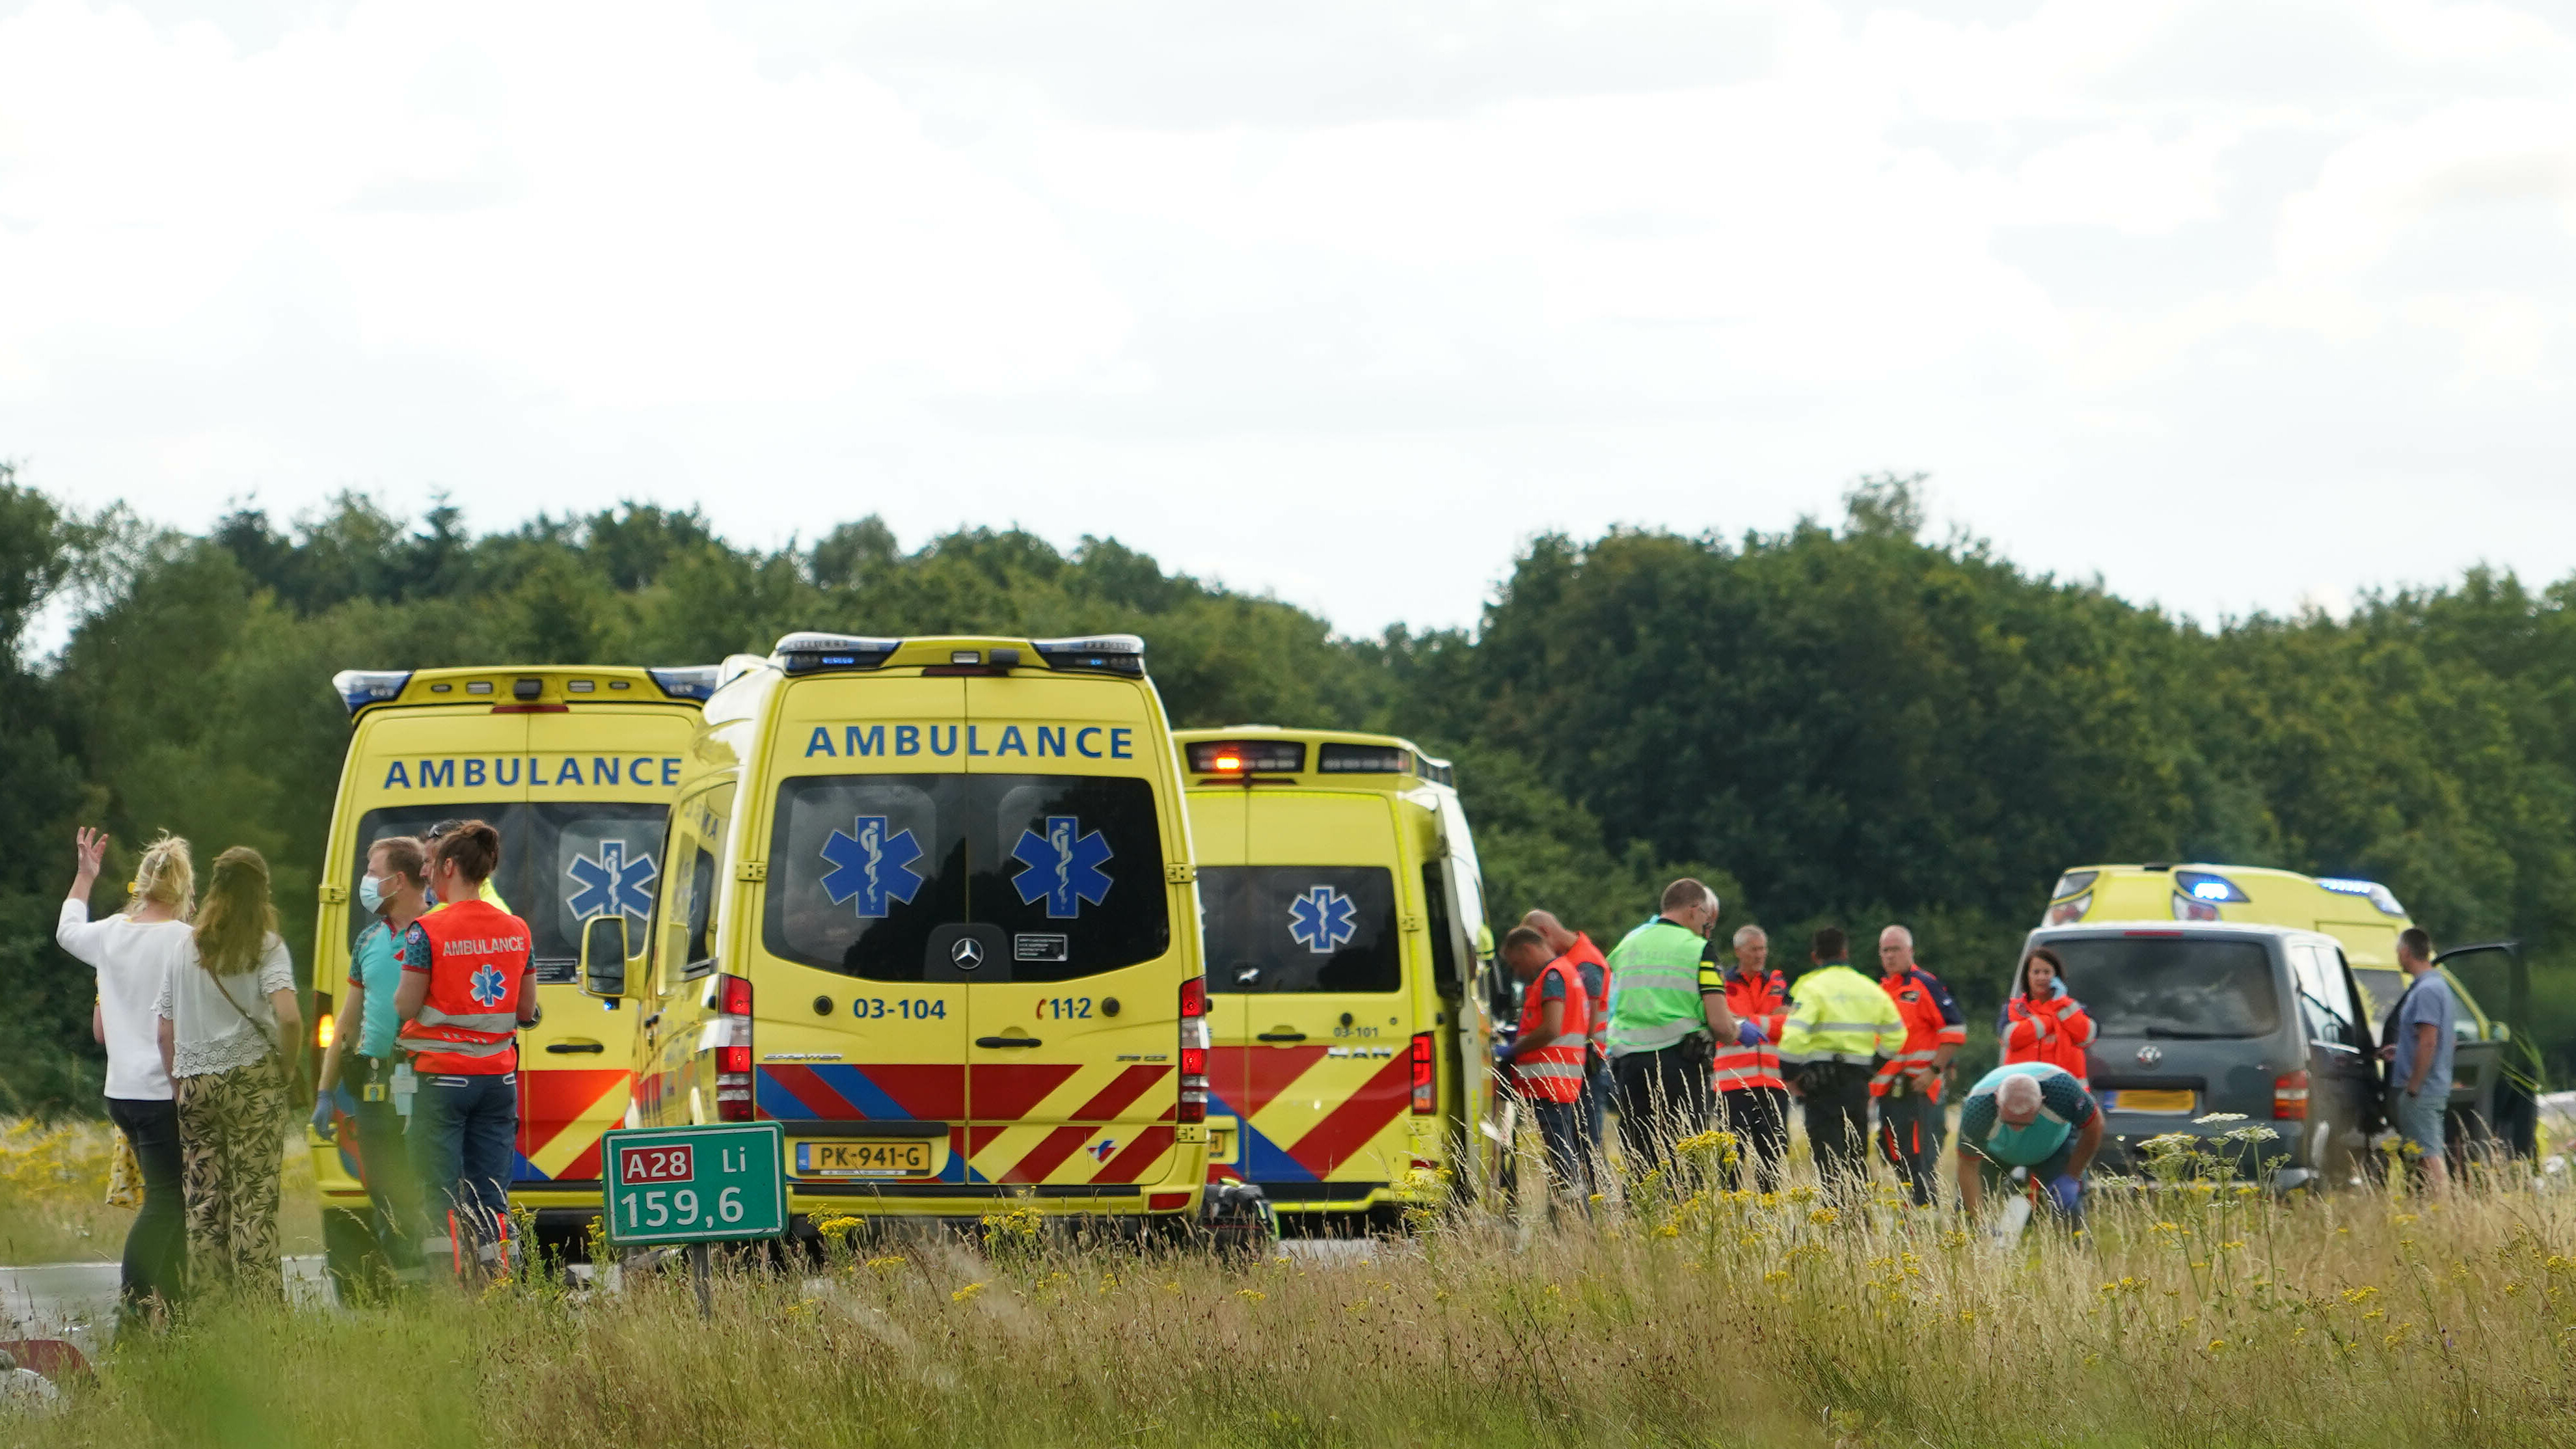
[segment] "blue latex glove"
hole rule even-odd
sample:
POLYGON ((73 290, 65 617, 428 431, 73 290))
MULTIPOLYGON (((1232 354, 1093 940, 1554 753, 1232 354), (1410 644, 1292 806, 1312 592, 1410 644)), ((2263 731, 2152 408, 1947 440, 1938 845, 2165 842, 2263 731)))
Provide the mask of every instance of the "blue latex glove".
POLYGON ((318 1101, 309 1121, 322 1140, 330 1141, 335 1139, 335 1125, 334 1121, 335 1103, 331 1094, 325 1094, 318 1101))
POLYGON ((1767 1040, 1767 1033, 1759 1023, 1750 1019, 1739 1019, 1738 1042, 1739 1046, 1752 1047, 1764 1044, 1767 1040))
POLYGON ((2051 1179, 2047 1189, 2060 1212, 2071 1214, 2077 1210, 2082 1189, 2080 1180, 2072 1174, 2063 1174, 2051 1179))

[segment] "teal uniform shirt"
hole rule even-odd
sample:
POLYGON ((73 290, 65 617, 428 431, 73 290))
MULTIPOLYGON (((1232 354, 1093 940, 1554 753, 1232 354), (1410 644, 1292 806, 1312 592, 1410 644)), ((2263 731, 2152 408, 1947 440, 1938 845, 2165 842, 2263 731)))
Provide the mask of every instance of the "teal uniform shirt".
POLYGON ((396 955, 396 944, 388 927, 380 920, 365 929, 352 951, 350 983, 364 990, 364 1008, 356 1051, 361 1055, 381 1061, 391 1058, 400 1024, 394 998, 402 975, 396 955))

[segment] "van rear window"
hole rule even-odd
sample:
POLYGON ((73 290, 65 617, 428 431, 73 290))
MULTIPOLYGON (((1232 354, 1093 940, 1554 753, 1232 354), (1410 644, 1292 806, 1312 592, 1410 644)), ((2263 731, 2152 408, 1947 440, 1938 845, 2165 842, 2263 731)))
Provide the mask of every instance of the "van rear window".
POLYGON ((490 886, 531 928, 532 958, 544 983, 572 982, 581 922, 594 915, 624 914, 638 938, 648 923, 661 885, 660 853, 667 826, 667 807, 648 803, 562 801, 379 809, 363 815, 354 844, 350 921, 351 943, 375 918, 355 906, 357 880, 364 876, 367 852, 373 841, 400 834, 421 837, 442 820, 482 819, 500 831, 503 854, 490 886))
POLYGON ((943 927, 970 924, 996 928, 1008 946, 1007 960, 983 964, 979 980, 1067 981, 1152 960, 1170 949, 1170 924, 1155 798, 1150 782, 1133 777, 950 774, 803 776, 781 783, 774 817, 763 925, 764 948, 784 959, 869 980, 928 980, 931 940, 943 927))
POLYGON ((2217 1039, 2262 1037, 2275 1033, 2282 1023, 2272 955, 2260 941, 2161 937, 2083 936, 2052 939, 2046 943, 2065 960, 2068 989, 2091 1013, 2102 1036, 2159 1039, 2217 1039))
POLYGON ((1221 993, 1379 993, 1399 990, 1402 982, 1392 873, 1383 867, 1211 866, 1198 870, 1210 988, 1221 993))

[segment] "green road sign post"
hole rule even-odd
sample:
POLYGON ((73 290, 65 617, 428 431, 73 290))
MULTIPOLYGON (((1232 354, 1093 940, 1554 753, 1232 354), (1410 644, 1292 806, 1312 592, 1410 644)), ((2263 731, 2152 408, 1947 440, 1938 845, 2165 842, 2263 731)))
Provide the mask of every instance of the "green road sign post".
POLYGON ((702 1313, 711 1311, 706 1245, 711 1242, 774 1239, 786 1234, 787 1220, 783 1165, 783 1128, 775 1122, 611 1130, 602 1136, 606 1226, 611 1244, 621 1248, 686 1244, 702 1313))

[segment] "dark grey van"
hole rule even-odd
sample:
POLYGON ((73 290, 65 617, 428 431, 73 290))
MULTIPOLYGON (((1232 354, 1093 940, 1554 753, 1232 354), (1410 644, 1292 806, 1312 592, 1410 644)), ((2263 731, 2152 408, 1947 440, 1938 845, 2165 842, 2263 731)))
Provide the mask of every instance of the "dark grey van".
POLYGON ((2045 943, 2063 959, 2068 990, 2092 1015, 2099 1031, 2088 1052, 2089 1083, 2107 1112, 2102 1171, 2137 1172, 2139 1142, 2177 1131, 2215 1140, 2242 1126, 2270 1126, 2280 1138, 2238 1154, 2237 1170, 2251 1177, 2265 1159, 2281 1157, 2280 1186, 2340 1184, 2353 1178, 2357 1155, 2380 1125, 2381 1075, 2364 1001, 2336 939, 2315 931, 2253 924, 2141 922, 2041 928, 2030 933, 2025 950, 2045 943), (2243 1121, 2200 1122, 2212 1114, 2239 1114, 2243 1121))

